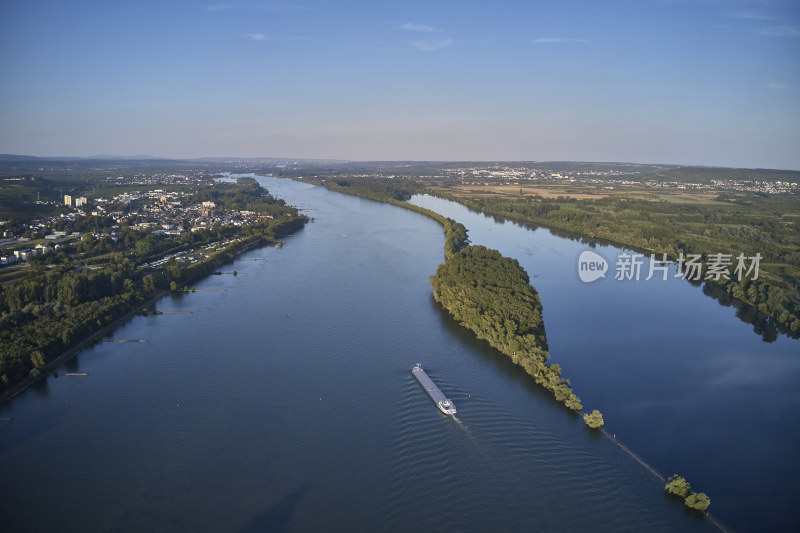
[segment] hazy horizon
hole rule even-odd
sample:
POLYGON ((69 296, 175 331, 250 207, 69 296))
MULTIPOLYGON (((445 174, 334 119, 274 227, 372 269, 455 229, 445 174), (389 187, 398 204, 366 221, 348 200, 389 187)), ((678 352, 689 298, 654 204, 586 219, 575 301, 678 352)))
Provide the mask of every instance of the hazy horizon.
POLYGON ((258 160, 287 161, 328 161, 336 163, 423 163, 440 164, 453 163, 486 164, 508 163, 513 164, 547 164, 570 163, 594 165, 630 165, 653 166, 669 166, 691 168, 711 168, 791 172, 800 172, 800 169, 779 168, 771 167, 739 167, 719 165, 688 164, 661 162, 609 161, 573 160, 539 160, 465 159, 460 160, 438 159, 417 160, 409 159, 377 160, 367 160, 309 157, 265 156, 207 156, 189 157, 155 156, 144 154, 131 155, 109 154, 77 155, 45 155, 39 156, 27 154, 0 154, 0 156, 22 157, 26 158, 30 157, 48 160, 94 160, 125 161, 148 160, 183 161, 200 161, 204 160, 215 161, 233 160, 238 161, 258 160))
POLYGON ((570 2, 405 2, 395 5, 355 2, 155 2, 148 0, 130 4, 10 0, 0 6, 0 152, 45 157, 90 157, 97 154, 146 154, 177 159, 262 157, 362 161, 579 161, 799 170, 800 161, 800 5, 790 0, 659 0, 604 3, 581 0, 570 2))

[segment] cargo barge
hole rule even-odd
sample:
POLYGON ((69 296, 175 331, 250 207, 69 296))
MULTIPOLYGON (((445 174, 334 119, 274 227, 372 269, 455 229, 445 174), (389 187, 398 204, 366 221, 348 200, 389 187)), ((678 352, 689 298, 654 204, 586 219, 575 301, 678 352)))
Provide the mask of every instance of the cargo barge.
POLYGON ((414 376, 422 386, 430 397, 441 411, 445 414, 452 415, 456 414, 456 409, 453 403, 448 399, 444 395, 438 387, 425 372, 418 363, 411 371, 414 376))

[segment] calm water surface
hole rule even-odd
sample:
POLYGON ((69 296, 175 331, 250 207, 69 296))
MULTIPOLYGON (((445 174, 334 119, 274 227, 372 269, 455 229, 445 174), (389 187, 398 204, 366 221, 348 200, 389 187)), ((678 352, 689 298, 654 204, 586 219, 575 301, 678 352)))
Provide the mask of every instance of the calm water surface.
MULTIPOLYGON (((716 531, 708 521, 695 518, 662 494, 662 484, 607 439, 591 432, 513 366, 448 318, 433 301, 428 279, 442 259, 443 234, 438 224, 416 213, 294 182, 261 177, 264 186, 317 219, 277 248, 252 250, 224 269, 240 275, 211 276, 196 288, 226 290, 175 295, 157 302, 160 311, 192 311, 188 314, 138 316, 113 332, 114 339, 148 339, 146 343, 102 343, 66 363, 64 371, 89 372, 90 376, 51 378, 0 407, 0 417, 15 417, 0 425, 0 517, 5 531, 716 531), (409 373, 418 361, 460 409, 456 418, 441 415, 409 373)), ((551 350, 587 406, 604 411, 609 429, 663 472, 678 471, 711 496, 722 521, 746 525, 750 512, 735 513, 737 503, 746 503, 760 518, 775 516, 777 529, 793 518, 782 506, 773 513, 753 503, 752 465, 773 469, 776 500, 794 489, 777 483, 798 466, 787 451, 798 443, 788 408, 798 406, 787 381, 798 375, 789 353, 797 346, 783 339, 766 346, 727 310, 690 287, 685 301, 671 283, 655 301, 642 287, 579 286, 572 264, 577 243, 486 219, 463 210, 457 213, 473 237, 521 260, 542 295, 551 350), (786 433, 751 439, 752 432, 781 425, 786 433), (705 329, 695 324, 695 316, 707 320, 705 329)))
POLYGON ((674 278, 676 271, 672 267, 665 282, 659 272, 648 282, 649 260, 645 260, 640 281, 614 279, 616 260, 623 250, 608 246, 590 247, 579 242, 555 236, 545 229, 533 230, 475 213, 455 203, 427 196, 417 196, 411 201, 455 219, 467 226, 471 243, 489 246, 517 259, 529 274, 542 299, 550 351, 586 407, 603 411, 607 429, 665 476, 680 472, 696 489, 711 495, 713 512, 737 531, 796 531, 800 526, 800 454, 800 423, 795 415, 800 409, 800 342, 780 335, 775 342, 765 343, 752 326, 737 319, 733 308, 721 305, 684 280, 674 278), (578 257, 583 250, 593 250, 608 260, 611 270, 607 277, 587 285, 577 275, 578 257))

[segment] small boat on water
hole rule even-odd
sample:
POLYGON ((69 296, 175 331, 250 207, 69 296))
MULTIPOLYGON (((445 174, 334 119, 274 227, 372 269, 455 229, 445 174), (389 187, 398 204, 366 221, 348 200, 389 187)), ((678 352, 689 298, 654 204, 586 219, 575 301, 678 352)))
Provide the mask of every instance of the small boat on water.
POLYGON ((411 372, 437 406, 444 414, 453 415, 457 413, 456 409, 452 401, 445 397, 444 395, 438 387, 425 372, 418 362, 412 369, 411 372))

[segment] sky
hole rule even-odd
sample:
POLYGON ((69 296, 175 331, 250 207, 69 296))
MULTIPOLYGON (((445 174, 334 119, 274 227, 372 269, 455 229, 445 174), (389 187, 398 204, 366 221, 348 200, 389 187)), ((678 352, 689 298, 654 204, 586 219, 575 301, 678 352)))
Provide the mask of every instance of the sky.
POLYGON ((375 160, 553 161, 558 160, 634 162, 800 170, 800 3, 796 0, 631 0, 489 1, 405 0, 401 2, 301 1, 170 1, 0 0, 0 152, 38 156, 147 155, 163 157, 270 157, 375 160))

